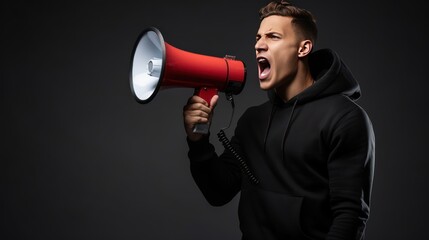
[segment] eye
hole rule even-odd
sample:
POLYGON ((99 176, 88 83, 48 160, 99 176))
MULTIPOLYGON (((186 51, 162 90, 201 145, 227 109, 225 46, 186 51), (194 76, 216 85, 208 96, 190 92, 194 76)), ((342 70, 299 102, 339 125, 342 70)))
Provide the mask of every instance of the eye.
POLYGON ((268 36, 271 40, 272 39, 277 40, 281 38, 279 35, 276 34, 272 34, 268 36))

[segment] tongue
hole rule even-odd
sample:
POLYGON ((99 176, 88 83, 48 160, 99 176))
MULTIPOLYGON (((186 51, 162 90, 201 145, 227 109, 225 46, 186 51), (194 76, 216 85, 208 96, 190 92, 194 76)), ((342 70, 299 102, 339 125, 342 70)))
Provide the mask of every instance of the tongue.
POLYGON ((270 67, 266 68, 261 72, 259 77, 260 79, 264 79, 268 77, 268 75, 270 72, 270 68, 268 68, 270 67))

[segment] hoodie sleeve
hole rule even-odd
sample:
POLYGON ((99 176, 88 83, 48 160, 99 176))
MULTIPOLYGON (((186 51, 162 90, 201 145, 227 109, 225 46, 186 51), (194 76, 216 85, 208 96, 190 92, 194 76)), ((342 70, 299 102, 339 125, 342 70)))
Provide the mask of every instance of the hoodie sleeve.
POLYGON ((333 240, 342 239, 363 239, 364 232, 369 213, 370 197, 372 185, 374 166, 374 160, 375 140, 371 122, 366 114, 362 109, 358 107, 344 115, 335 125, 329 142, 330 148, 328 163, 330 194, 330 201, 333 219, 333 223, 328 234, 327 239, 333 240))
MULTIPOLYGON (((216 154, 214 146, 209 143, 209 136, 205 136, 201 141, 194 142, 187 140, 189 148, 188 156, 190 160, 190 168, 194 180, 206 199, 212 206, 221 206, 232 200, 239 191, 241 186, 241 171, 237 162, 229 152, 225 151, 220 157, 216 154)), ((232 142, 235 147, 237 147, 236 139, 233 138, 232 142)))

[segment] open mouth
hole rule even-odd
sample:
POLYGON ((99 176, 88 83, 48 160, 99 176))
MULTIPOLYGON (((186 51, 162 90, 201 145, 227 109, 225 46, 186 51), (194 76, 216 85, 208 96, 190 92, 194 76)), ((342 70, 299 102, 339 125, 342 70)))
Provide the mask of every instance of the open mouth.
POLYGON ((262 57, 258 57, 257 59, 259 71, 259 79, 262 80, 267 78, 270 72, 270 64, 268 60, 266 58, 262 57))

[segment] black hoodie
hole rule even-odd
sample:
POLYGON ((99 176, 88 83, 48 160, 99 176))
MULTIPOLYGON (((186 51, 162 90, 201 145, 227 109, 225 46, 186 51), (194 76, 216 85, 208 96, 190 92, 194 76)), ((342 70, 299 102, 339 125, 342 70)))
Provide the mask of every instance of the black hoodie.
POLYGON ((374 135, 371 123, 365 111, 354 102, 360 95, 360 88, 348 69, 335 52, 324 48, 311 54, 309 60, 311 73, 316 81, 313 85, 285 103, 274 92, 269 92, 269 101, 261 105, 249 108, 239 120, 231 143, 245 160, 250 169, 259 180, 259 184, 253 184, 246 175, 243 175, 237 160, 230 151, 225 151, 219 158, 206 137, 196 143, 188 141, 192 175, 198 186, 210 204, 220 206, 229 202, 241 190, 239 209, 240 226, 244 240, 295 239, 363 239, 366 222, 369 216, 369 208, 374 166, 374 135))

